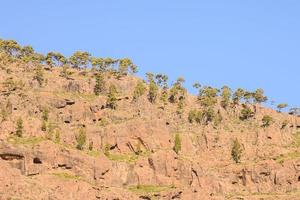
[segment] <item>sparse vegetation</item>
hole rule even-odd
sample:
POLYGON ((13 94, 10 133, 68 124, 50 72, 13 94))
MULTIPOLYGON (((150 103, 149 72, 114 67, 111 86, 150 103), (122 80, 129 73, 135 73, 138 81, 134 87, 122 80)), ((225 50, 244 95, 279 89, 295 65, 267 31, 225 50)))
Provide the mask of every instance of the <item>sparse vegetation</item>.
MULTIPOLYGON (((140 198, 160 198, 160 192, 172 189, 172 186, 141 185, 148 181, 155 181, 156 174, 163 183, 179 183, 190 182, 186 186, 197 186, 197 176, 205 159, 215 158, 206 163, 212 178, 216 175, 215 170, 223 176, 222 169, 236 172, 244 167, 233 164, 242 162, 246 165, 254 163, 270 163, 265 161, 272 159, 280 163, 290 161, 289 165, 299 158, 300 137, 299 108, 290 108, 289 115, 276 113, 259 105, 267 101, 264 91, 260 89, 249 91, 239 88, 233 92, 229 86, 224 86, 220 89, 195 83, 194 87, 199 90, 198 97, 189 95, 184 87, 185 80, 179 77, 169 88, 167 75, 148 73, 146 81, 128 75, 137 71, 136 65, 128 58, 121 59, 92 57, 88 52, 75 52, 69 59, 58 52, 49 52, 45 57, 36 53, 31 46, 22 47, 14 41, 3 42, 0 38, 0 80, 0 96, 1 126, 3 130, 4 145, 20 148, 32 156, 38 156, 41 161, 35 162, 33 157, 30 164, 39 165, 45 171, 52 161, 47 160, 52 156, 43 156, 44 153, 57 154, 60 163, 49 168, 57 173, 53 176, 70 180, 93 180, 93 187, 97 188, 99 183, 109 184, 111 180, 122 179, 123 183, 139 184, 126 189, 141 194, 140 198), (92 166, 81 166, 79 162, 68 162, 71 157, 92 166), (269 132, 273 134, 280 134, 284 136, 283 141, 268 135, 269 132), (227 149, 228 156, 218 158, 221 149, 227 149), (206 148, 210 155, 201 154, 201 159, 197 153, 206 148), (171 169, 170 177, 160 172, 171 169), (71 173, 75 171, 82 174, 82 178, 71 173), (234 137, 240 138, 229 143, 227 141, 234 137), (252 147, 258 152, 255 158, 250 157, 255 154, 252 147), (278 149, 281 155, 271 154, 278 149), (247 142, 247 146, 243 147, 242 141, 247 142), (103 162, 104 167, 96 167, 103 162), (68 170, 70 174, 60 173, 68 170), (227 165, 232 158, 232 164, 227 165), (146 174, 146 179, 140 178, 146 174), (157 173, 152 176, 151 171, 157 173), (181 180, 188 177, 188 181, 181 180), (186 149, 192 150, 186 153, 186 149)), ((23 155, 1 155, 0 156, 15 164, 22 161, 23 155)), ((286 108, 288 104, 278 104, 278 113, 286 108)), ((298 175, 292 174, 294 178, 289 185, 299 181, 298 175)), ((176 192, 171 198, 180 198, 181 193, 176 192)), ((273 166, 280 171, 285 165, 277 165, 273 166)), ((275 185, 272 178, 268 184, 275 185)), ((247 192, 248 186, 242 186, 247 192)), ((240 187, 234 180, 235 187, 240 187)), ((37 180, 44 177, 43 173, 37 180)))
POLYGON ((141 194, 145 194, 158 193, 164 191, 170 190, 174 187, 170 186, 166 186, 150 185, 136 185, 138 186, 133 186, 129 187, 129 190, 136 193, 141 194))
POLYGON ((16 123, 16 136, 18 137, 22 137, 23 135, 23 121, 21 117, 19 117, 16 123))

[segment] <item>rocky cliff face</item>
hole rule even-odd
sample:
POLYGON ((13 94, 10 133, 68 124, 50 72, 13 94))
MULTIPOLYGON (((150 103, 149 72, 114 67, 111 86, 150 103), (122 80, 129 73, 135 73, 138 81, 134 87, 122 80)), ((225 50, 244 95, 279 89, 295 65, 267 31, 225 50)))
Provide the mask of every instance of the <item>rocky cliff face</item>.
POLYGON ((188 94, 185 100, 182 113, 177 114, 177 104, 169 103, 165 105, 159 101, 154 104, 149 102, 145 93, 136 102, 131 99, 139 78, 131 76, 124 76, 118 79, 109 73, 105 74, 106 85, 117 85, 117 110, 106 108, 107 90, 97 97, 94 93, 95 81, 95 72, 70 69, 70 75, 66 78, 61 76, 62 68, 44 68, 44 85, 42 87, 34 77, 37 66, 19 62, 10 64, 0 64, 0 104, 1 108, 0 139, 0 199, 206 199, 300 199, 300 121, 298 117, 276 112, 258 105, 251 105, 256 111, 254 117, 248 120, 240 120, 239 117, 242 106, 226 110, 219 106, 215 108, 222 117, 221 124, 207 124, 189 123, 188 112, 195 108, 200 109, 196 97, 188 94), (234 163, 231 153, 234 138, 240 142, 242 154, 240 163, 234 163), (262 118, 266 115, 272 116, 274 122, 269 126, 263 127, 262 118), (78 139, 80 132, 84 132, 85 138, 82 148, 78 148, 78 139), (176 154, 174 150, 176 134, 180 139, 180 150, 176 154), (22 137, 16 136, 19 119, 22 119, 22 137))

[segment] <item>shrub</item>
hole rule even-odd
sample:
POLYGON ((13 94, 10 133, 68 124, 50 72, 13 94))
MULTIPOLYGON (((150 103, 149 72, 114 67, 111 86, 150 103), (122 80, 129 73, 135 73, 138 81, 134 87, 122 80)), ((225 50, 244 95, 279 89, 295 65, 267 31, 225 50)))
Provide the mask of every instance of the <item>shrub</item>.
POLYGON ((71 73, 68 71, 68 65, 63 65, 62 67, 62 71, 60 72, 60 76, 64 78, 68 78, 71 73))
POLYGON ((262 123, 263 123, 262 127, 266 127, 270 126, 271 122, 272 124, 273 118, 271 116, 267 115, 265 115, 262 119, 262 123))
POLYGON ((76 137, 77 144, 76 147, 78 150, 83 150, 84 146, 86 142, 86 130, 84 128, 80 128, 79 133, 76 137))
POLYGON ((104 155, 108 157, 110 155, 110 151, 111 145, 107 144, 105 144, 104 151, 104 155))
POLYGON ((54 142, 58 144, 59 143, 60 143, 61 138, 61 134, 59 129, 58 128, 55 132, 55 135, 54 142))
POLYGON ((117 107, 117 90, 115 86, 113 85, 111 85, 109 89, 107 100, 106 105, 107 108, 114 109, 114 111, 117 107))
POLYGON ((195 110, 191 110, 188 115, 188 121, 191 123, 193 123, 195 120, 198 113, 198 111, 194 109, 195 110))
POLYGON ((18 137, 22 137, 23 133, 23 121, 21 117, 19 118, 18 119, 16 125, 16 136, 18 137))
POLYGON ((244 107, 241 111, 240 119, 243 120, 247 120, 253 117, 254 117, 255 113, 248 107, 244 107))
POLYGON ((133 95, 133 101, 137 101, 139 97, 140 97, 145 93, 146 89, 146 88, 143 82, 142 81, 138 81, 138 82, 134 90, 133 95))
POLYGON ((45 108, 42 113, 42 118, 44 121, 48 121, 49 117, 49 110, 46 108, 45 108))
POLYGON ((242 148, 241 145, 237 139, 236 138, 233 142, 233 144, 231 152, 232 159, 237 163, 240 163, 241 156, 242 152, 242 148))
POLYGON ((177 133, 175 136, 174 146, 173 149, 176 153, 176 154, 180 153, 178 152, 181 151, 181 139, 179 134, 177 133))

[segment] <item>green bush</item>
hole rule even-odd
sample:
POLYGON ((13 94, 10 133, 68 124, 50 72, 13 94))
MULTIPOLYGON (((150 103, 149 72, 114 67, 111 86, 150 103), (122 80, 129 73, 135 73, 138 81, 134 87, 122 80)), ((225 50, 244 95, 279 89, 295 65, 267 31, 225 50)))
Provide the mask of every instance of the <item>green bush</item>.
POLYGON ((113 85, 111 85, 109 89, 108 97, 107 98, 106 107, 112 109, 114 109, 114 111, 117 107, 117 90, 115 86, 113 85))
POLYGON ((248 107, 244 107, 241 111, 240 119, 243 120, 247 120, 253 117, 254 117, 255 113, 248 107))
POLYGON ((83 150, 84 146, 86 142, 86 130, 84 128, 80 128, 79 133, 76 137, 77 144, 76 147, 78 150, 83 150))
POLYGON ((228 109, 227 108, 230 103, 231 95, 231 90, 228 86, 224 86, 223 88, 222 86, 221 101, 221 105, 224 109, 228 109))
POLYGON ((133 95, 133 101, 137 101, 143 94, 144 96, 144 94, 146 90, 145 84, 141 81, 138 81, 138 82, 134 90, 133 95))
POLYGON ((242 151, 242 149, 241 145, 237 139, 236 138, 233 142, 233 144, 231 154, 232 158, 236 163, 240 163, 242 151))
POLYGON ((175 136, 174 146, 173 149, 176 153, 177 155, 181 150, 181 139, 179 134, 177 133, 175 136))
POLYGON ((149 87, 148 98, 151 103, 155 103, 158 95, 158 87, 155 82, 154 79, 154 75, 151 73, 147 73, 147 77, 149 82, 149 87))
POLYGON ((273 122, 273 118, 271 116, 267 115, 265 115, 262 119, 262 124, 263 122, 262 127, 266 127, 271 126, 269 125, 273 122))
POLYGON ((42 116, 42 118, 44 121, 48 121, 49 117, 49 111, 46 107, 43 111, 42 116))
POLYGON ((105 82, 104 78, 103 73, 98 73, 96 76, 96 83, 94 89, 94 91, 95 95, 99 95, 105 91, 105 82))

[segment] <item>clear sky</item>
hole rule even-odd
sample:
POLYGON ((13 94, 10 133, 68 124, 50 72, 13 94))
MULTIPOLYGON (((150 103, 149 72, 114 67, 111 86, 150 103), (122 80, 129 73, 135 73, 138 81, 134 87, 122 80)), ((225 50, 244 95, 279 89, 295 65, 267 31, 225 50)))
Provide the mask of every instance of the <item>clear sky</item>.
POLYGON ((181 75, 186 78, 186 85, 190 91, 195 92, 191 86, 194 82, 198 81, 203 85, 211 85, 217 87, 228 85, 234 89, 240 87, 251 90, 259 87, 264 88, 270 99, 274 99, 277 103, 286 102, 293 106, 300 106, 300 6, 300 0, 182 0, 51 0, 0 0, 0 37, 4 39, 15 39, 23 45, 27 44, 32 45, 38 52, 58 51, 68 56, 75 50, 86 50, 96 56, 103 57, 109 56, 114 58, 129 57, 139 66, 141 77, 147 71, 167 73, 172 80, 181 75))

